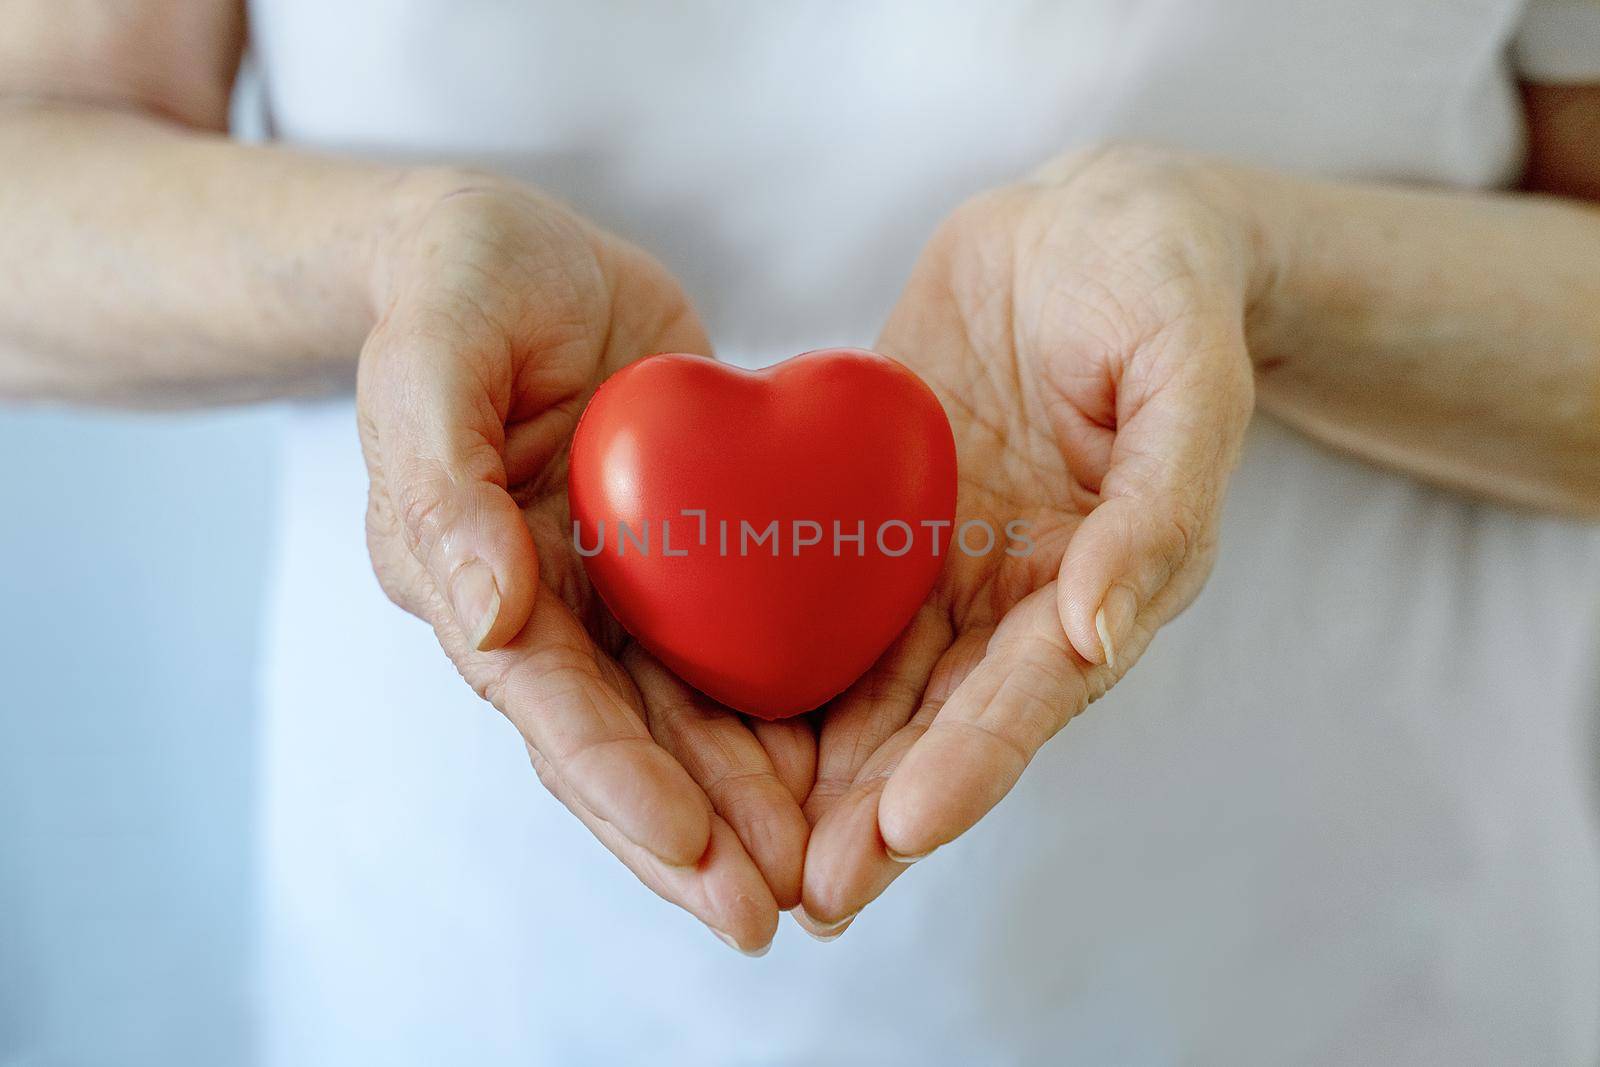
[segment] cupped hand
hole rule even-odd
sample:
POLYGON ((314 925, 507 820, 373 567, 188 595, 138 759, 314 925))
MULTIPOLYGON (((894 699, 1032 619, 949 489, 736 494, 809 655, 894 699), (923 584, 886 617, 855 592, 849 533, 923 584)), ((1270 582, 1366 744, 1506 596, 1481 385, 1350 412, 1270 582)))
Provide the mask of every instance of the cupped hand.
POLYGON ((625 363, 657 351, 710 352, 704 331, 675 281, 649 256, 514 183, 449 170, 409 175, 396 194, 395 222, 375 252, 374 301, 381 313, 359 359, 357 394, 360 435, 371 479, 367 535, 374 568, 391 600, 429 623, 462 676, 520 730, 541 781, 654 891, 692 912, 737 949, 757 952, 771 940, 779 910, 797 903, 808 826, 799 806, 813 780, 815 739, 806 723, 747 726, 740 718, 692 693, 627 639, 590 587, 571 540, 566 495, 567 450, 578 417, 597 384, 625 363))
POLYGON ((913 861, 968 830, 1008 793, 1040 747, 1136 662, 1156 631, 1186 606, 1201 587, 1213 558, 1220 503, 1253 407, 1252 373, 1243 338, 1244 315, 1256 283, 1254 241, 1224 182, 1199 163, 1140 149, 1112 148, 1063 159, 1025 183, 981 196, 954 213, 926 248, 878 346, 915 369, 937 392, 953 424, 961 468, 956 527, 981 519, 998 536, 987 553, 981 527, 971 527, 966 546, 950 545, 941 579, 913 622, 873 670, 822 713, 816 784, 805 806, 814 828, 805 863, 802 922, 816 934, 835 935, 913 861), (1006 525, 1020 521, 1025 540, 1005 537, 1006 525))

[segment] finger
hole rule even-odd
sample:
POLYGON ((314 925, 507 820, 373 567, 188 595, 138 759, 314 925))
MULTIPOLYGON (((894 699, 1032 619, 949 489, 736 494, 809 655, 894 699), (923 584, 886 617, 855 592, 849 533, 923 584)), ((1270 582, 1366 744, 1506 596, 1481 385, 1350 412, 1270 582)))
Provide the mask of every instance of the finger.
POLYGON ((854 915, 835 922, 824 922, 811 918, 802 905, 790 910, 789 914, 802 931, 815 940, 822 942, 830 942, 838 939, 854 923, 854 915))
POLYGON ((862 908, 882 892, 905 867, 890 858, 878 829, 878 802, 888 777, 924 727, 907 724, 888 739, 863 766, 860 778, 835 797, 814 827, 807 852, 798 921, 811 935, 828 939, 841 934, 862 908))
POLYGON ((537 562, 531 537, 507 488, 503 451, 510 384, 504 341, 487 329, 460 325, 443 312, 417 310, 395 314, 375 329, 362 356, 358 384, 364 447, 374 479, 373 492, 384 494, 408 549, 425 571, 472 648, 484 650, 502 646, 526 624, 537 589, 537 562))
POLYGON ((849 786, 831 801, 814 826, 807 853, 803 891, 803 914, 795 917, 808 932, 828 939, 841 933, 854 917, 907 868, 907 857, 891 852, 879 828, 882 791, 941 710, 945 702, 980 661, 990 633, 973 630, 960 636, 939 658, 930 675, 915 714, 885 739, 863 762, 849 786))
POLYGON ((554 596, 537 599, 529 626, 503 649, 485 654, 468 649, 460 632, 447 625, 436 627, 442 643, 469 683, 499 708, 567 785, 574 799, 632 842, 671 866, 695 865, 708 846, 712 822, 710 801, 681 765, 652 739, 642 719, 637 692, 627 675, 595 646, 568 608, 554 596))
POLYGON ((642 848, 577 798, 569 784, 529 745, 529 755, 542 782, 571 812, 651 890, 694 915, 725 943, 748 955, 762 956, 770 946, 778 920, 778 907, 761 875, 726 822, 713 819, 707 848, 694 866, 667 866, 656 854, 642 848))
POLYGON ((503 453, 509 486, 519 486, 535 480, 554 462, 567 446, 583 410, 592 395, 592 390, 584 389, 543 408, 524 419, 513 419, 507 426, 503 453))
POLYGON ((766 751, 737 714, 688 687, 649 654, 635 644, 624 655, 623 664, 636 680, 644 701, 649 728, 664 750, 677 760, 704 791, 717 814, 731 826, 761 872, 778 903, 786 909, 798 904, 804 855, 810 828, 790 787, 780 779, 766 751))
POLYGON ((812 790, 817 767, 818 739, 812 722, 808 716, 797 716, 789 719, 779 720, 748 719, 746 724, 766 752, 776 774, 798 804, 804 804, 812 790))
POLYGON ((1189 357, 1173 375, 1142 377, 1118 397, 1118 424, 1110 465, 1101 486, 1101 501, 1077 528, 1063 556, 1057 582, 1059 621, 1076 652, 1091 663, 1110 663, 1120 674, 1130 665, 1136 627, 1148 634, 1180 612, 1199 590, 1214 550, 1214 533, 1227 481, 1237 460, 1252 401, 1249 366, 1237 325, 1226 324, 1206 330, 1195 328, 1163 341, 1189 357))
POLYGON ((1048 585, 1017 604, 997 628, 982 659, 965 678, 899 762, 883 791, 878 807, 878 826, 887 850, 908 861, 920 858, 969 829, 1010 791, 1037 750, 1109 683, 1109 671, 1100 667, 1092 681, 1061 630, 1054 603, 1055 591, 1048 585))
POLYGON ((921 704, 932 670, 953 639, 953 629, 947 612, 932 602, 921 607, 905 630, 870 669, 827 707, 818 738, 816 781, 806 802, 806 815, 814 825, 855 784, 864 765, 880 747, 909 721, 921 704))
POLYGON ((906 629, 873 667, 825 710, 818 742, 816 782, 805 802, 805 815, 815 829, 807 851, 806 876, 812 913, 805 904, 790 913, 805 932, 819 941, 832 941, 843 934, 860 908, 883 891, 900 867, 888 859, 876 828, 876 802, 885 777, 920 730, 905 730, 924 697, 939 657, 948 649, 953 632, 947 613, 931 602, 921 608, 906 629), (819 853, 817 831, 823 832, 819 853))

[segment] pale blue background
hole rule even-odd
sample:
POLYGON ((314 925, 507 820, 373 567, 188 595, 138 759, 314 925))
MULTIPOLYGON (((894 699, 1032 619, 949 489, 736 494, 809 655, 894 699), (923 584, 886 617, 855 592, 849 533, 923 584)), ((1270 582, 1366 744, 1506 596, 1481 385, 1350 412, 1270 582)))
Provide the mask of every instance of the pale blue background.
POLYGON ((277 414, 269 409, 179 416, 122 416, 0 409, 0 726, 0 1066, 228 1065, 245 1063, 250 1033, 249 959, 252 898, 255 657, 265 573, 269 562, 277 414))

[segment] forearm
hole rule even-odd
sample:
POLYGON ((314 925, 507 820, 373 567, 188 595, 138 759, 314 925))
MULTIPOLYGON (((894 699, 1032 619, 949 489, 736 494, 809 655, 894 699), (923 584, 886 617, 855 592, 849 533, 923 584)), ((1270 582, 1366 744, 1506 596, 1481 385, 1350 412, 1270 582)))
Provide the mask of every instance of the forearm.
POLYGON ((1260 265, 1247 329, 1260 406, 1327 443, 1437 482, 1511 502, 1585 514, 1600 514, 1600 210, 1581 202, 1509 193, 1457 193, 1311 181, 1251 171, 1233 173, 1253 224, 1260 265))
POLYGON ((351 378, 356 354, 373 317, 375 244, 392 224, 404 172, 244 145, 137 114, 88 106, 0 104, 0 260, 0 396, 133 404, 188 404, 312 391, 351 378))

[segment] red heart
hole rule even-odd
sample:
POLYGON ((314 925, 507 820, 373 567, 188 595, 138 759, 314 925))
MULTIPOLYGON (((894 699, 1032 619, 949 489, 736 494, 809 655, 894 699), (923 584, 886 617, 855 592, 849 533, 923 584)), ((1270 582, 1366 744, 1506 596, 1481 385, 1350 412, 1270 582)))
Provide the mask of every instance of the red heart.
POLYGON ((951 542, 957 485, 955 448, 950 426, 936 396, 914 373, 891 359, 863 350, 835 349, 807 353, 753 373, 695 355, 661 354, 632 364, 603 383, 581 417, 572 442, 569 491, 576 540, 592 583, 623 626, 682 679, 732 708, 769 720, 794 715, 825 703, 865 672, 908 623, 932 587, 951 542))

